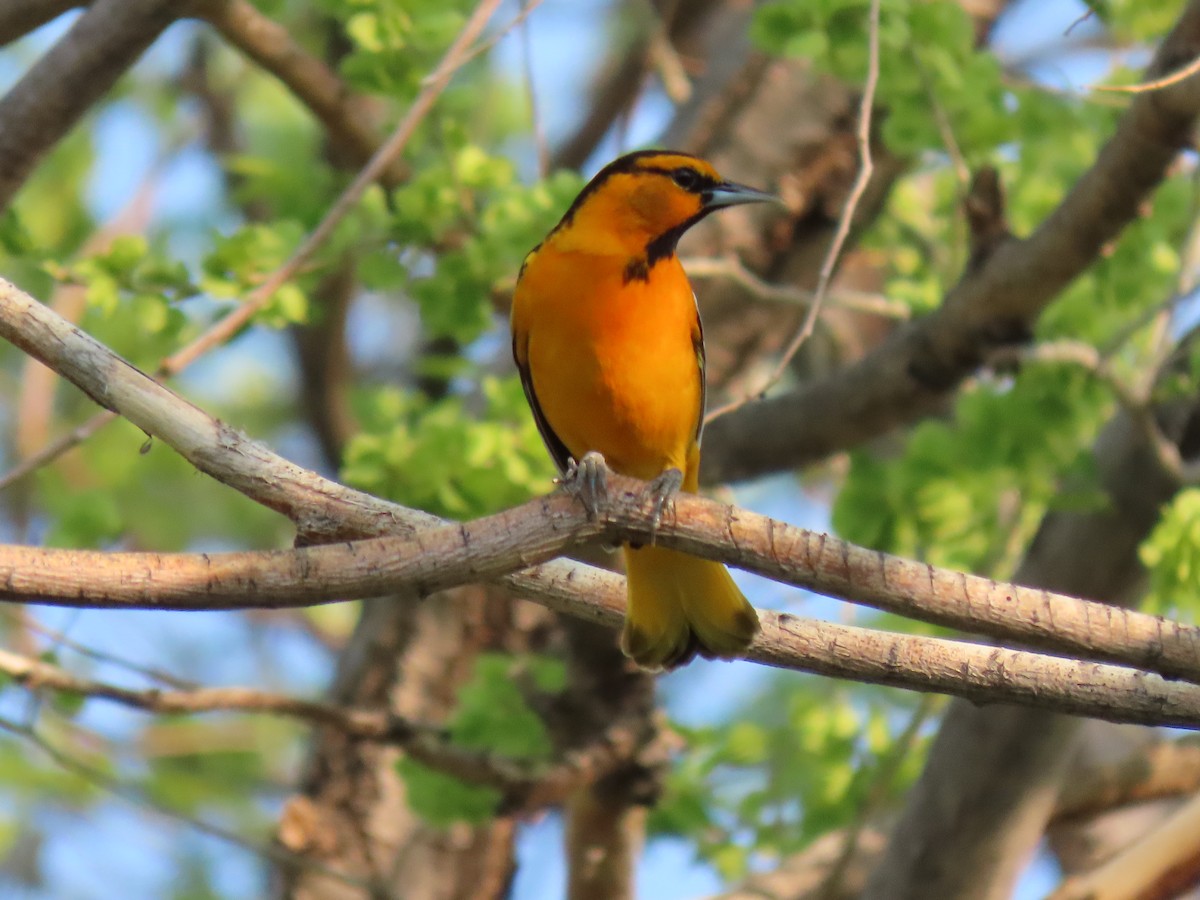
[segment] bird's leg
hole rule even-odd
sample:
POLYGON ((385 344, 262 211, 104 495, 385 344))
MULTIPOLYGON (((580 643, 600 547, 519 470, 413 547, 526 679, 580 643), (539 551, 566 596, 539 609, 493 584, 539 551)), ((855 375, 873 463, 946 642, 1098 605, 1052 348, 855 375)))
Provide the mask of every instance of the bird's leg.
POLYGON ((684 476, 681 470, 677 468, 669 468, 663 472, 650 483, 646 493, 648 497, 652 502, 652 513, 650 527, 650 545, 654 545, 656 541, 656 534, 664 512, 673 502, 674 497, 679 491, 683 483, 684 476))
POLYGON ((578 498, 590 517, 594 518, 607 498, 607 464, 602 454, 596 451, 589 451, 577 462, 572 457, 560 482, 564 489, 578 498))

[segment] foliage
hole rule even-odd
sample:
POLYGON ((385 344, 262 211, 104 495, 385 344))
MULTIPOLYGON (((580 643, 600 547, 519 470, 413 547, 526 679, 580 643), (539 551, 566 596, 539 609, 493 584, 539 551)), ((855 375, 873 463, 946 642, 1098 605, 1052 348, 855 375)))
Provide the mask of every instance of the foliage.
POLYGON ((1186 618, 1194 621, 1200 606, 1200 489, 1192 488, 1180 492, 1163 514, 1161 519, 1141 549, 1141 559, 1150 571, 1151 582, 1145 603, 1148 608, 1160 614, 1186 618))

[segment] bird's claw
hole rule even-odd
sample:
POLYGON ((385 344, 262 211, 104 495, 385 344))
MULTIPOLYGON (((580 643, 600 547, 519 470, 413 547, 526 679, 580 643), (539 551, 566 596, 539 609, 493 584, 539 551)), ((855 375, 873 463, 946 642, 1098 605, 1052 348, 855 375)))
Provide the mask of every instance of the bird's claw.
POLYGON ((607 465, 603 455, 596 451, 588 451, 578 462, 572 458, 560 482, 564 489, 578 498, 591 518, 595 518, 602 504, 607 500, 607 465))
POLYGON ((683 483, 683 474, 681 470, 676 468, 669 468, 651 481, 646 493, 652 504, 652 509, 650 525, 650 546, 655 544, 657 531, 665 511, 669 506, 673 505, 674 496, 678 493, 683 483))

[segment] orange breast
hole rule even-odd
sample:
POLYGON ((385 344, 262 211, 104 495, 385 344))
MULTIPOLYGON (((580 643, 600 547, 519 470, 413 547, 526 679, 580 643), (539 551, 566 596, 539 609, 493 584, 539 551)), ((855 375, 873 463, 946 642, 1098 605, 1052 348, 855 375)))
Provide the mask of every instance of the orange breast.
POLYGON ((686 470, 701 410, 701 372, 694 341, 699 331, 693 292, 676 258, 659 261, 647 279, 623 283, 623 260, 568 252, 540 253, 531 260, 514 297, 513 327, 519 343, 524 342, 534 390, 547 422, 576 459, 591 450, 600 451, 614 471, 648 480, 670 467, 686 470))

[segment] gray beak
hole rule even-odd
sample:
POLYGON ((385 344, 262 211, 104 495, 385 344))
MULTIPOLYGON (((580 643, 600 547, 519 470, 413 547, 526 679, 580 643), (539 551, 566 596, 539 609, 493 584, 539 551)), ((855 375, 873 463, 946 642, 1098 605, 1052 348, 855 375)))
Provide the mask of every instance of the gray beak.
POLYGON ((742 204, 760 202, 782 203, 781 199, 772 194, 743 185, 726 181, 705 192, 704 205, 706 209, 713 209, 742 204))

